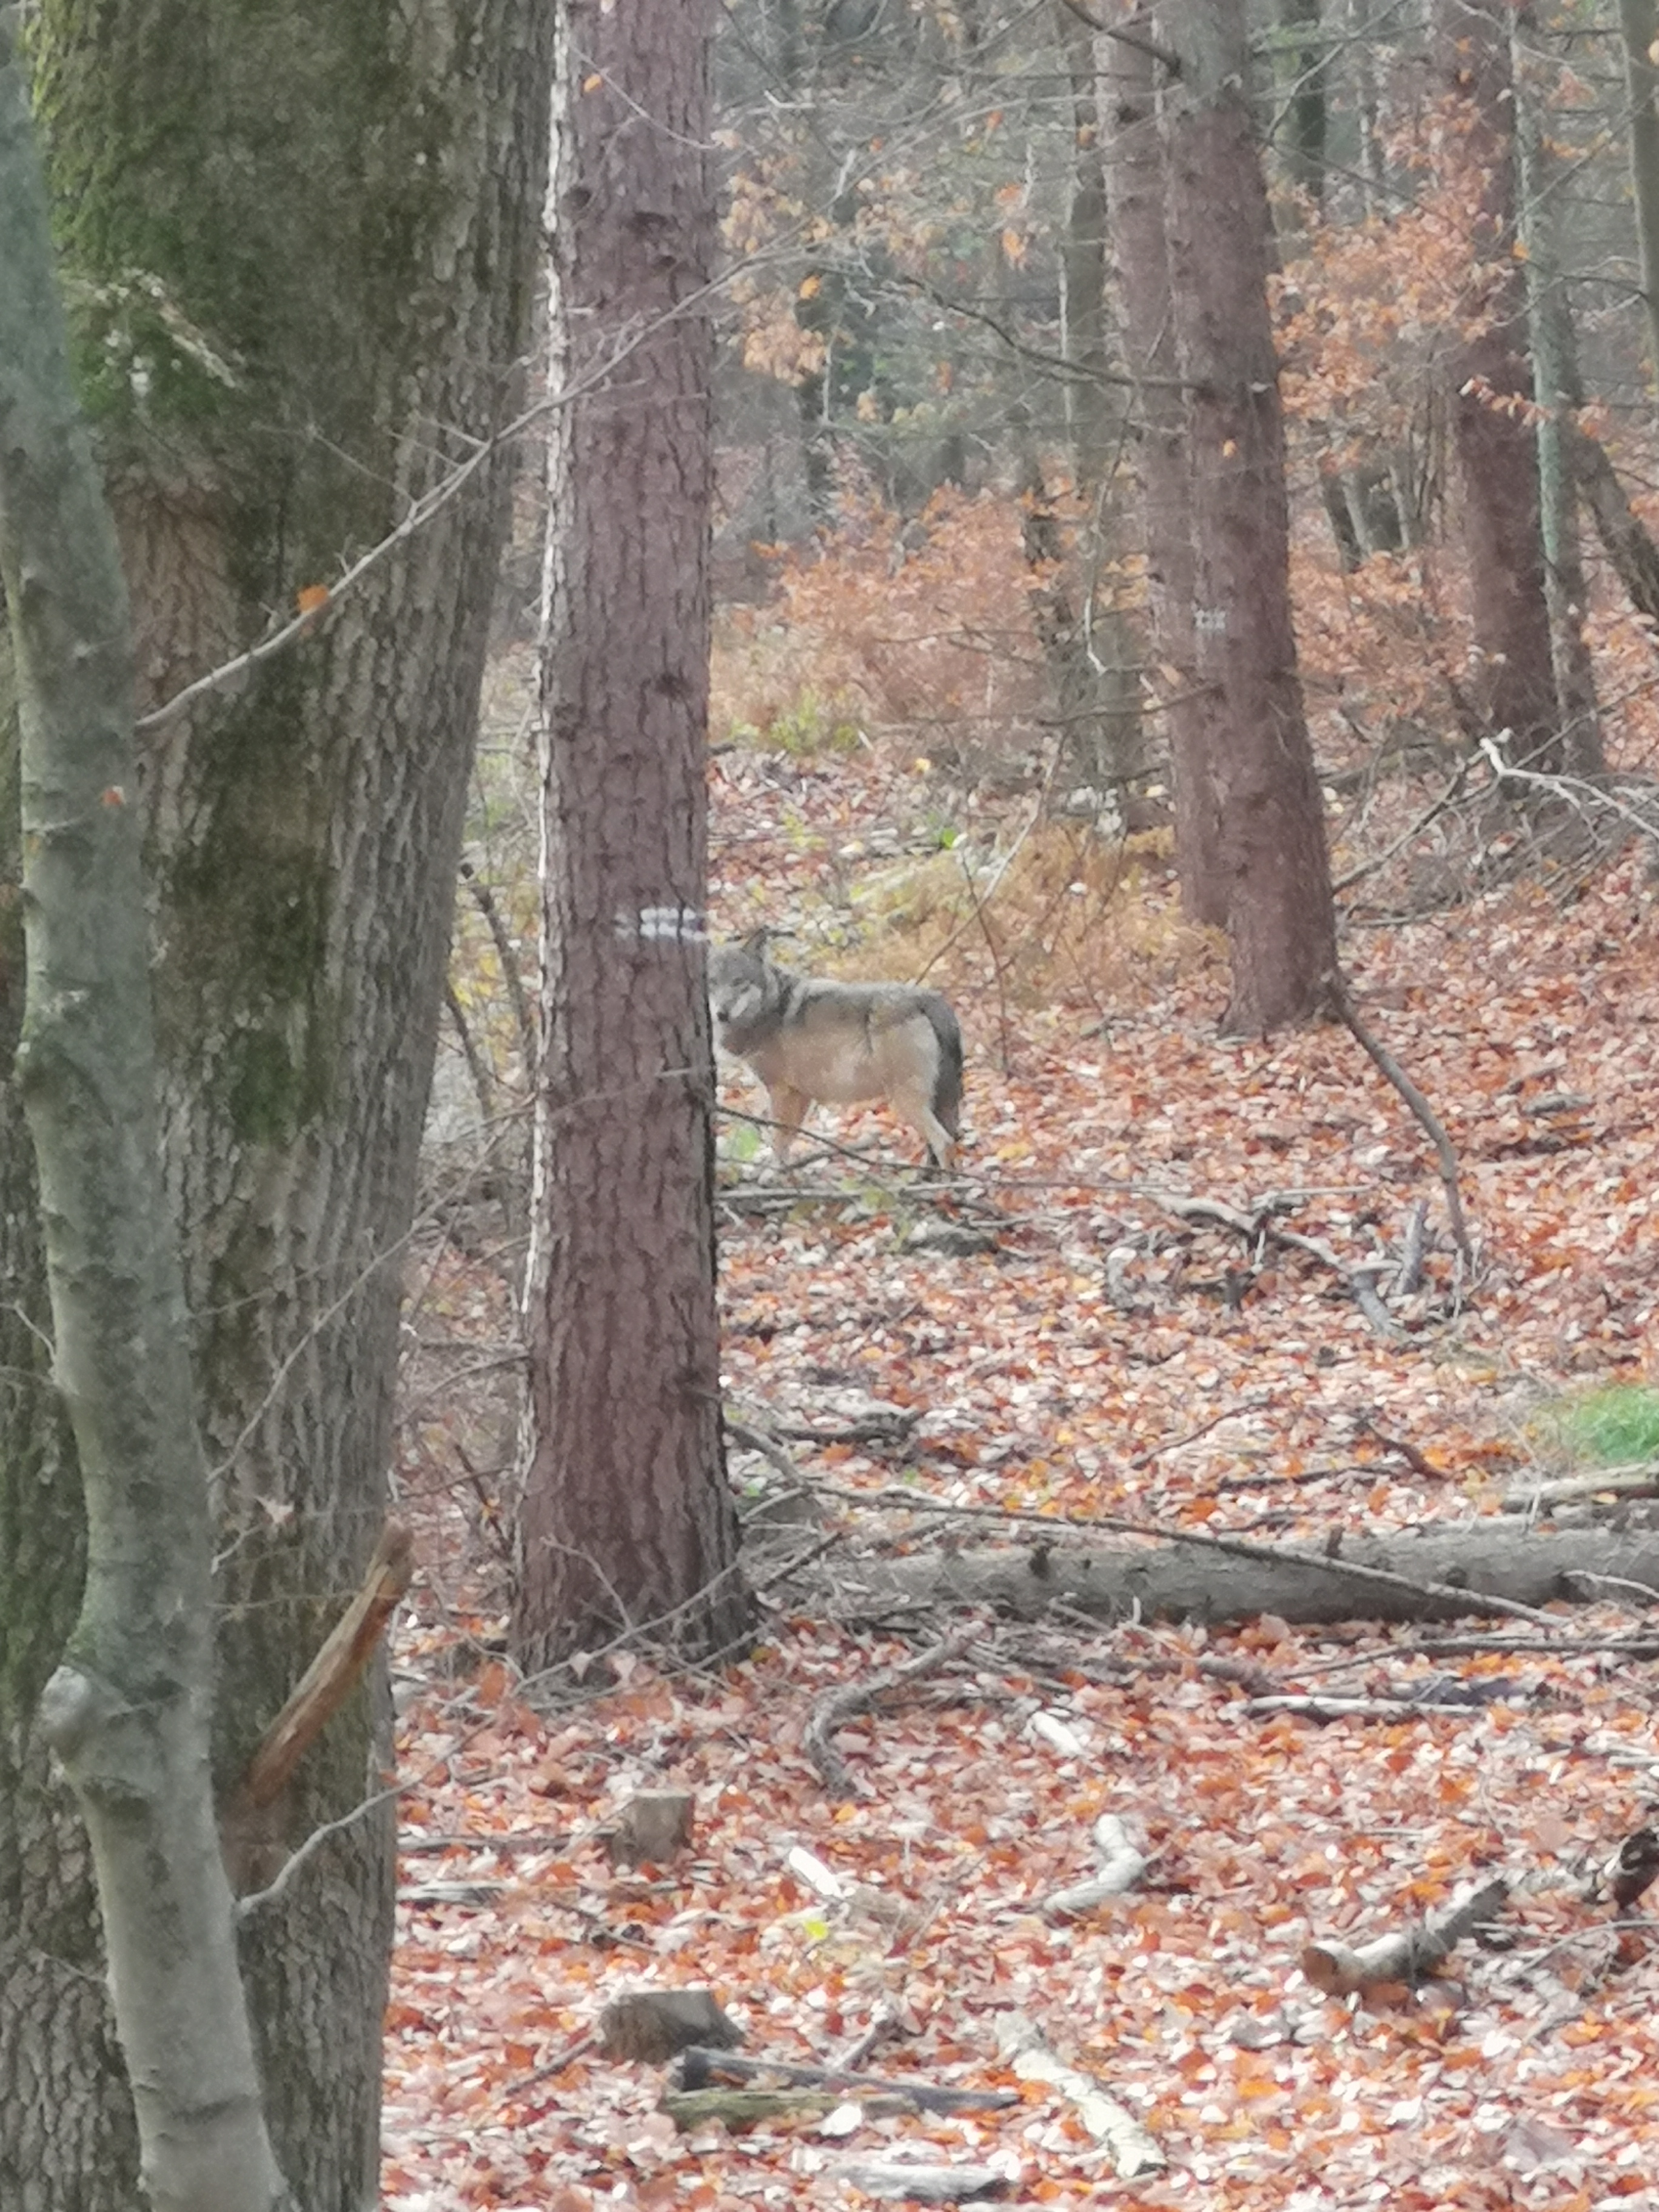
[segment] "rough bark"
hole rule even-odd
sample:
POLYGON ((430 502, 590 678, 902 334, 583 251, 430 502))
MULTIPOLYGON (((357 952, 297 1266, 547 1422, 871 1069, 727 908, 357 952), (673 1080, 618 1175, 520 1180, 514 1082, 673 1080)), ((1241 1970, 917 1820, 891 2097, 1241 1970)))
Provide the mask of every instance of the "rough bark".
MULTIPOLYGON (((1227 908, 1215 792, 1209 757, 1211 719, 1198 682, 1193 626, 1194 580, 1183 408, 1178 382, 1164 216, 1164 163, 1157 113, 1157 64, 1147 48, 1102 36, 1095 42, 1110 234, 1115 249, 1125 352, 1135 387, 1139 434, 1135 450, 1157 661, 1157 680, 1171 756, 1177 870, 1184 909, 1194 921, 1224 926, 1227 908)), ((1124 21, 1138 34, 1151 34, 1153 11, 1144 6, 1124 21)))
POLYGON ((1466 103, 1466 154, 1477 179, 1473 240, 1480 260, 1466 307, 1466 335, 1454 350, 1450 373, 1453 429, 1462 489, 1462 514, 1478 675, 1472 696, 1476 711, 1492 734, 1507 732, 1516 763, 1543 771, 1566 767, 1560 741, 1540 526, 1537 447, 1528 410, 1534 384, 1526 351, 1527 305, 1524 274, 1516 254, 1516 191, 1507 0, 1440 0, 1439 31, 1447 82, 1466 103))
POLYGON ((855 1579, 858 1607, 921 1602, 995 1606, 1029 1618, 1055 1604, 1109 1618, 1195 1619, 1219 1622, 1271 1614, 1299 1625, 1348 1620, 1431 1620, 1494 1614, 1516 1605, 1538 1608, 1562 1600, 1595 1601, 1601 1594, 1589 1577, 1659 1588, 1659 1533, 1601 1530, 1525 1532, 1488 1520, 1475 1526, 1347 1541, 1337 1559, 1304 1553, 1274 1559, 1260 1546, 1243 1557, 1206 1545, 1158 1544, 990 1549, 884 1561, 865 1559, 839 1593, 845 1601, 855 1579))
POLYGON ((1289 526, 1278 371, 1267 295, 1270 236, 1267 199, 1249 106, 1247 40, 1243 0, 1166 0, 1158 15, 1163 35, 1182 57, 1181 76, 1163 91, 1170 297, 1186 406, 1196 670, 1209 717, 1208 760, 1219 813, 1222 871, 1233 975, 1224 1025, 1231 1033, 1256 1033, 1331 1011, 1337 962, 1333 903, 1322 805, 1304 709, 1289 601, 1289 526))
POLYGON ((266 2132, 209 1774, 212 1672, 211 1537, 206 1469, 195 1422, 182 1273, 161 1175, 157 1079, 137 792, 131 633, 116 537, 71 383, 45 191, 10 26, 0 21, 0 234, 7 238, 7 283, 0 296, 0 554, 13 634, 20 743, 27 987, 16 1076, 36 1155, 53 1335, 53 1381, 69 1411, 82 1477, 88 1534, 83 1601, 69 1650, 41 1692, 40 1723, 75 1787, 91 1842, 118 2033, 137 2112, 143 2182, 155 2212, 271 2212, 288 2200, 266 2132))
MULTIPOLYGON (((410 1215, 507 469, 496 465, 386 560, 290 653, 142 738, 167 1188, 182 1224, 201 1420, 221 1513, 216 1776, 231 1783, 362 1572, 382 1523, 397 1357, 398 1250, 410 1215)), ((147 0, 112 9, 45 0, 30 33, 62 251, 78 283, 78 358, 133 586, 142 709, 262 635, 301 587, 330 581, 510 414, 533 285, 550 23, 532 0, 410 11, 375 0, 225 15, 147 0)), ((389 1807, 336 1838, 244 1937, 243 1953, 278 2154, 308 2212, 357 2212, 374 2197, 378 2159, 380 2024, 392 1914, 389 1807)), ((0 1869, 15 1863, 37 2000, 0 2030, 0 2201, 23 2212, 129 2212, 132 2172, 80 2148, 131 2127, 94 2039, 69 2050, 45 1991, 97 1951, 72 1816, 44 1785, 0 1802, 0 1869)), ((268 1833, 270 1858, 374 1791, 390 1741, 383 1667, 306 1759, 268 1833)), ((0 1680, 9 1680, 23 1552, 0 1556, 0 1680)), ((27 1736, 19 1764, 40 1777, 40 1746, 27 1736)))
POLYGON ((709 146, 708 0, 638 0, 627 9, 575 0, 566 16, 555 208, 555 385, 592 386, 560 418, 555 443, 544 674, 544 1018, 528 1314, 532 1372, 515 1644, 536 1664, 636 1627, 688 1650, 711 1652, 744 1637, 748 1618, 720 1428, 713 1203, 713 1075, 704 956, 712 330, 705 301, 716 235, 709 146))

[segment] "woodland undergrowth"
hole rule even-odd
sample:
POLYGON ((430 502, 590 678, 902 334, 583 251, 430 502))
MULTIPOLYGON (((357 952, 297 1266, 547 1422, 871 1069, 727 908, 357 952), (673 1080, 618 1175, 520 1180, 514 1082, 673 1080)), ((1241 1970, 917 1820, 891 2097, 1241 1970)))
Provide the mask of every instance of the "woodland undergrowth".
MULTIPOLYGON (((857 1553, 1031 1536, 1056 1516, 1126 1515, 1269 1542, 1486 1519, 1594 1448, 1597 1405, 1644 1406, 1659 1304, 1659 910, 1647 851, 1504 873, 1455 902, 1424 892, 1492 845, 1492 823, 1408 834, 1445 780, 1438 762, 1369 775, 1352 739, 1355 688, 1319 709, 1332 809, 1346 962, 1357 1007, 1432 1102, 1455 1146, 1475 1260, 1458 1261, 1425 1136, 1343 1028, 1223 1043, 1224 948, 1180 921, 1164 836, 1124 837, 1064 809, 1019 670, 999 677, 1004 773, 964 783, 945 716, 872 716, 866 645, 787 683, 764 619, 726 634, 729 715, 712 764, 715 927, 785 930, 780 957, 838 974, 925 975, 958 1006, 969 1047, 963 1175, 948 1190, 927 1182, 880 1109, 816 1116, 827 1146, 781 1177, 749 1120, 763 1104, 740 1071, 724 1070, 721 1222, 726 1386, 732 1420, 772 1446, 732 1451, 764 1610, 752 1654, 702 1674, 620 1648, 578 1678, 523 1686, 500 1657, 507 1551, 499 1504, 513 1424, 512 1248, 493 1184, 476 1182, 416 1253, 402 1481, 424 1570, 398 1652, 405 1843, 390 2045, 385 2188, 388 2209, 860 2203, 848 2159, 991 2167, 1014 2202, 1259 2207, 1659 2204, 1659 1950, 1650 1922, 1587 1894, 1590 1874, 1659 1799, 1651 1593, 1616 1590, 1552 1622, 1403 1628, 974 1621, 947 1661, 835 1735, 855 1795, 833 1798, 808 1745, 819 1703, 945 1634, 950 1621, 867 1618, 844 1601, 837 1566, 857 1553), (604 2057, 584 2039, 619 1989, 712 1984, 758 2054, 823 2063, 884 2022, 875 2071, 960 2086, 1020 2087, 999 2051, 999 2021, 1017 2011, 1143 2126, 1166 2164, 1129 2179, 1083 2108, 1039 2081, 1008 2112, 943 2118, 865 2109, 682 2132, 659 2106, 659 2070, 604 2057), (1418 1988, 1326 1996, 1300 1967, 1310 1939, 1364 1942, 1496 1873, 1513 1884, 1499 1929, 1418 1988), (1422 1285, 1382 1335, 1329 1267, 1170 1213, 1193 1197, 1279 1218, 1353 1267, 1399 1251, 1421 1211, 1422 1285), (618 1871, 602 1848, 606 1822, 642 1786, 694 1792, 695 1839, 670 1865, 618 1871), (1091 1871, 1091 1826, 1104 1813, 1127 1822, 1148 1862, 1138 1888, 1067 1920, 1042 1903, 1091 1871), (1354 1710, 1265 1706, 1267 1694, 1347 1698, 1354 1710)), ((932 652, 966 713, 976 660, 972 609, 957 608, 945 641, 897 652, 905 685, 932 652)), ((1632 717, 1617 739, 1638 765, 1648 735, 1632 717)))

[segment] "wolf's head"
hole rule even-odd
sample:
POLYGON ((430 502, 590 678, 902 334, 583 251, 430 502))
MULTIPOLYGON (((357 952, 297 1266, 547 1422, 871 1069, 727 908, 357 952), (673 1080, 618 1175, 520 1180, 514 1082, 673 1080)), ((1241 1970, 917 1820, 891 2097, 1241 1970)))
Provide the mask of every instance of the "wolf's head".
POLYGON ((710 949, 708 963, 708 995, 718 1042, 725 1050, 741 1054, 778 1023, 784 1002, 787 978, 769 957, 763 930, 738 944, 719 945, 710 949))

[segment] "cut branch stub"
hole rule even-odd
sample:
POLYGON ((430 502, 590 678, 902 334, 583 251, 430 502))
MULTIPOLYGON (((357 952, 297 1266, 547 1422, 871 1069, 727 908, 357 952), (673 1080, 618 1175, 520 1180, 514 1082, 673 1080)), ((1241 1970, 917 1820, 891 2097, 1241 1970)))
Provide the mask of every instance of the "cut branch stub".
POLYGON ((622 1992, 603 2008, 598 2019, 598 2033, 601 2049, 609 2058, 662 2064, 693 2045, 721 2050, 733 2048, 744 2040, 743 2032, 721 2008, 711 1989, 670 1990, 641 1990, 622 1992))
POLYGON ((689 1790, 640 1790, 623 1806, 605 1838, 608 1854, 614 1866, 636 1867, 643 1863, 664 1864, 691 1841, 696 1798, 689 1790))

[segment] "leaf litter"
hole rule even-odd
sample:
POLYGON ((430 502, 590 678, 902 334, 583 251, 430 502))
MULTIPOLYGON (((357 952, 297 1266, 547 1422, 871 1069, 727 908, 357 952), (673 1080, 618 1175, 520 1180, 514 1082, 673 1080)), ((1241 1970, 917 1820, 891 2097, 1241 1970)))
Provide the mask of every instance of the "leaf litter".
MULTIPOLYGON (((728 1136, 721 1249, 728 1401, 775 1448, 732 1452, 741 1489, 775 1480, 779 1454, 821 1492, 815 1521, 756 1538, 767 1607, 753 1654, 706 1674, 621 1653, 569 1694, 531 1703, 501 1659, 501 1592, 426 1431, 409 1486, 427 1572, 397 1652, 405 1845, 386 2045, 386 2212, 858 2204, 896 2163, 971 2169, 1016 2203, 1231 2207, 1659 2206, 1659 1948, 1639 1905, 1620 1919, 1592 1875, 1659 1802, 1659 1731, 1638 1593, 1561 1609, 1559 1638, 1503 1623, 1329 1627, 972 1619, 951 1657, 835 1729, 854 1795, 832 1798, 808 1749, 815 1709, 960 1624, 863 1617, 837 1599, 836 1550, 903 1552, 1041 1522, 1103 1512, 1316 1547, 1331 1532, 1481 1522, 1547 1455, 1540 1421, 1565 1395, 1650 1377, 1659 1273, 1655 1228, 1659 955, 1652 886, 1631 859, 1562 903, 1518 885, 1346 945, 1356 1003, 1434 1103, 1455 1146, 1479 1267, 1458 1281, 1429 1145, 1343 1030, 1218 1042, 1224 980, 1215 950, 1174 920, 1172 885, 1151 863, 1034 975, 1041 916, 991 906, 930 975, 958 1005, 970 1041, 964 1184, 943 1196, 901 1168, 904 1136, 877 1110, 817 1115, 811 1127, 872 1158, 811 1157, 793 1187, 728 1136), (823 2066, 878 2029, 872 2073, 1020 2094, 1010 2111, 944 2115, 837 2107, 683 2134, 659 2107, 664 2069, 607 2060, 590 2039, 605 2003, 636 1987, 711 1987, 758 2056, 823 2066), (1326 1997, 1298 1964, 1316 1939, 1359 1946, 1502 1873, 1508 1909, 1421 1985, 1326 1997), (1425 1285, 1388 1339, 1316 1258, 1170 1215, 1168 1200, 1195 1198, 1280 1218, 1352 1267, 1389 1264, 1425 1203, 1425 1285), (692 1843, 665 1867, 613 1865, 604 1831, 636 1790, 692 1792, 692 1843), (1164 2167, 1128 2173, 1082 2102, 1006 2056, 1012 2018, 1156 2145, 1164 2167), (1043 1905, 1097 1872, 1091 1832, 1115 1821, 1146 1860, 1138 1887, 1066 1917, 1043 1905), (915 1231, 943 1220, 991 1229, 982 1248, 935 1249, 915 1231), (1353 1700, 1357 1710, 1251 1710, 1272 1690, 1353 1700), (981 1517, 895 1509, 895 1492, 981 1517)), ((855 889, 939 805, 925 773, 879 750, 828 764, 735 752, 715 764, 716 921, 793 926, 786 958, 847 971, 855 889)), ((906 953, 902 924, 878 931, 885 972, 912 975, 949 930, 935 918, 906 953)), ((756 1110, 741 1074, 726 1103, 756 1110)))

